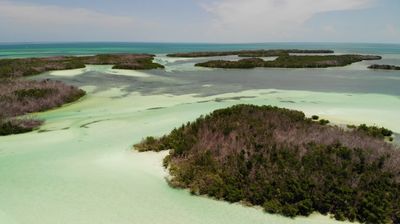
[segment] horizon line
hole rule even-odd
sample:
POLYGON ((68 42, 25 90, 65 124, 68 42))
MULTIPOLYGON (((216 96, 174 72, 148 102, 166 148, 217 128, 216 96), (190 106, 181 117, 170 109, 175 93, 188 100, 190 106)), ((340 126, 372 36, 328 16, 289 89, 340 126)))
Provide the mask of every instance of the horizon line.
POLYGON ((129 44, 199 44, 222 45, 248 45, 255 44, 253 45, 262 44, 373 44, 400 45, 400 42, 396 43, 397 42, 366 42, 362 41, 358 42, 332 41, 279 41, 257 42, 188 42, 184 41, 180 42, 174 41, 118 41, 19 41, 15 42, 11 41, 0 41, 0 45, 13 45, 36 44, 97 44, 102 44, 100 43, 108 44, 112 43, 129 44))

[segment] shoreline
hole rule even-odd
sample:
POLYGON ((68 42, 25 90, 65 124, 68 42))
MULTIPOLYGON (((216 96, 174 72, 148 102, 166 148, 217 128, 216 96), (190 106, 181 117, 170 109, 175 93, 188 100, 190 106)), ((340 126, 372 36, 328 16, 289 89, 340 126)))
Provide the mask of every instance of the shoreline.
MULTIPOLYGON (((235 224, 250 223, 302 224, 339 223, 326 216, 314 216, 310 218, 289 219, 279 216, 266 214, 256 209, 202 198, 191 197, 189 192, 171 189, 165 182, 160 154, 147 154, 139 155, 130 151, 130 146, 146 136, 166 134, 174 127, 217 109, 240 103, 267 104, 305 111, 309 115, 319 115, 324 119, 325 115, 363 122, 379 121, 379 125, 399 132, 396 118, 400 109, 400 97, 382 94, 328 93, 324 92, 270 89, 241 91, 207 96, 189 93, 185 94, 143 93, 134 88, 102 86, 102 81, 95 85, 86 83, 80 87, 88 93, 85 99, 67 106, 36 115, 48 121, 39 129, 47 132, 34 132, 2 138, 0 142, 1 155, 0 161, 8 170, 0 170, 0 177, 2 181, 0 206, 5 214, 21 222, 52 224, 61 218, 70 221, 73 214, 74 221, 87 222, 101 222, 125 224, 150 222, 171 224, 176 223, 213 224, 228 223, 235 224), (82 212, 80 208, 87 208, 91 213, 82 212), (110 211, 118 211, 118 216, 113 215, 110 211), (385 108, 384 112, 375 108, 385 108), (27 190, 21 186, 30 186, 27 190), (359 116, 362 111, 363 117, 359 116)), ((76 76, 70 81, 86 77, 76 76)), ((160 77, 152 77, 151 82, 160 77)), ((143 77, 134 80, 149 78, 143 77)))

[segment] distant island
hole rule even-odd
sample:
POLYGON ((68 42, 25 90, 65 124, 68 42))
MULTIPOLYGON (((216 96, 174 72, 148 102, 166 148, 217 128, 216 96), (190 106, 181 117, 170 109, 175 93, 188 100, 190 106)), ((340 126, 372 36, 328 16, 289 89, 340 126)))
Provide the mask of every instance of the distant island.
POLYGON ((298 56, 290 55, 288 56, 280 56, 276 59, 272 61, 266 61, 260 58, 249 58, 236 61, 218 60, 214 60, 196 64, 196 66, 203 67, 217 68, 234 69, 248 69, 260 67, 277 68, 318 68, 337 67, 349 65, 353 63, 358 62, 365 60, 379 60, 382 58, 379 56, 367 55, 325 55, 317 56, 319 55, 314 55, 298 56))
POLYGON ((164 66, 153 62, 155 55, 145 54, 102 54, 104 55, 86 56, 79 57, 71 56, 62 56, 43 58, 33 58, 11 59, 0 59, 0 78, 14 77, 18 77, 34 75, 49 71, 60 70, 84 68, 87 65, 114 65, 114 69, 146 70, 151 69, 164 68, 164 66))
POLYGON ((234 55, 245 58, 237 61, 221 60, 212 60, 197 64, 194 66, 214 68, 235 69, 248 69, 260 67, 277 68, 318 68, 337 67, 349 65, 353 63, 365 60, 379 60, 383 58, 381 56, 348 54, 344 55, 333 55, 334 51, 332 50, 307 50, 291 49, 287 50, 279 49, 274 50, 251 50, 233 51, 211 52, 200 52, 180 53, 168 54, 169 57, 183 57, 190 58, 205 57, 228 56, 234 56, 234 55), (275 60, 269 61, 262 59, 264 57, 277 57, 275 60))
POLYGON ((400 70, 400 66, 390 65, 383 65, 379 64, 375 64, 368 67, 370 69, 387 70, 400 70))
POLYGON ((164 66, 153 62, 154 55, 144 54, 105 54, 102 55, 78 57, 68 56, 62 56, 43 58, 2 59, 0 61, 0 136, 23 133, 31 131, 42 125, 43 121, 31 118, 21 118, 20 116, 35 112, 40 112, 59 107, 67 103, 73 102, 79 99, 85 95, 85 91, 73 86, 67 85, 61 82, 48 80, 38 81, 28 81, 21 78, 39 74, 49 71, 84 68, 86 64, 95 65, 114 65, 113 69, 125 69, 138 70, 163 68, 164 66))
POLYGON ((179 53, 169 54, 166 56, 171 57, 183 57, 187 58, 206 57, 227 56, 231 56, 236 55, 240 57, 265 57, 282 56, 292 54, 331 54, 335 52, 332 50, 311 50, 289 49, 276 49, 274 50, 249 50, 235 51, 209 52, 199 52, 179 53))
POLYGON ((164 160, 164 166, 169 168, 171 176, 169 182, 172 187, 187 188, 195 195, 206 195, 231 202, 242 202, 247 204, 263 206, 266 212, 282 214, 290 217, 307 216, 314 212, 333 215, 338 220, 358 221, 362 223, 400 223, 400 150, 386 141, 393 135, 388 129, 363 125, 357 126, 349 126, 345 129, 329 125, 327 120, 319 120, 318 115, 307 119, 303 112, 268 106, 238 105, 229 108, 218 110, 172 131, 171 133, 160 138, 148 137, 134 147, 140 151, 155 151, 170 150, 169 154, 164 160))

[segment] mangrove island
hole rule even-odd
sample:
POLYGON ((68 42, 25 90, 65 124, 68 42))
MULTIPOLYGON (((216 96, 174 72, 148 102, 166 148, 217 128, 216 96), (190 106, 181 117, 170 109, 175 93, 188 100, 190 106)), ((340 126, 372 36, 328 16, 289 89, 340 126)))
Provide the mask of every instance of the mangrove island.
POLYGON ((73 102, 79 99, 85 95, 85 91, 73 86, 67 85, 61 82, 48 80, 36 81, 30 81, 19 79, 7 79, 5 80, 0 80, 0 136, 23 133, 31 131, 41 125, 43 121, 31 118, 16 118, 19 116, 35 112, 40 112, 59 107, 67 103, 73 102))
POLYGON ((0 59, 0 136, 23 133, 31 131, 40 126, 44 121, 31 118, 21 118, 20 116, 35 112, 40 112, 59 107, 67 103, 73 102, 85 95, 85 91, 73 86, 67 85, 61 82, 49 80, 36 81, 32 80, 30 81, 22 79, 22 77, 36 75, 49 71, 84 68, 86 64, 93 65, 114 65, 113 69, 125 69, 138 70, 163 68, 164 66, 153 62, 154 55, 146 54, 105 54, 101 55, 77 57, 73 56, 62 56, 43 58, 0 59))
POLYGON ((76 69, 83 68, 87 65, 114 65, 114 69, 146 70, 151 69, 164 68, 164 66, 153 62, 155 55, 145 54, 102 54, 104 55, 86 56, 62 56, 43 58, 32 58, 10 59, 0 59, 0 78, 14 77, 18 77, 34 75, 49 71, 59 70, 76 69))
POLYGON ((307 216, 315 212, 332 215, 339 220, 358 221, 362 223, 400 223, 400 150, 386 139, 392 135, 391 130, 363 125, 342 128, 318 121, 318 115, 308 119, 303 112, 269 106, 238 105, 225 109, 221 109, 175 129, 171 133, 160 138, 148 137, 134 147, 140 151, 155 151, 170 150, 169 154, 164 160, 164 165, 168 168, 171 175, 169 182, 172 187, 186 188, 196 195, 206 195, 231 202, 242 202, 248 204, 262 206, 266 212, 280 214, 291 217, 300 216, 307 216))
POLYGON ((383 65, 379 64, 375 64, 368 67, 370 69, 387 70, 400 70, 400 66, 390 65, 383 65))
POLYGON ((303 56, 293 55, 286 55, 284 56, 280 56, 276 59, 272 61, 266 61, 260 58, 248 58, 237 61, 218 60, 214 60, 196 64, 196 66, 203 67, 215 68, 236 69, 247 69, 260 67, 277 68, 318 68, 337 67, 349 65, 353 63, 358 62, 365 60, 379 60, 382 58, 379 56, 367 55, 307 55, 303 56))
POLYGON ((236 55, 240 57, 267 57, 280 56, 292 54, 331 54, 335 52, 332 50, 311 50, 289 49, 275 49, 273 50, 247 50, 235 51, 231 51, 213 52, 215 51, 207 52, 199 52, 179 53, 169 54, 166 56, 171 57, 179 57, 190 58, 205 57, 228 56, 232 56, 236 55))
POLYGON ((252 50, 232 51, 210 52, 198 52, 180 53, 168 54, 169 57, 180 57, 191 58, 206 57, 229 56, 236 56, 245 58, 237 61, 221 60, 212 60, 196 64, 196 66, 214 68, 237 69, 245 69, 261 67, 278 68, 321 68, 345 66, 357 62, 368 60, 379 60, 383 57, 372 55, 358 55, 354 54, 340 55, 333 55, 334 51, 332 50, 309 50, 289 49, 287 50, 279 49, 273 50, 252 50), (270 61, 265 61, 262 57, 278 57, 274 60, 270 61))

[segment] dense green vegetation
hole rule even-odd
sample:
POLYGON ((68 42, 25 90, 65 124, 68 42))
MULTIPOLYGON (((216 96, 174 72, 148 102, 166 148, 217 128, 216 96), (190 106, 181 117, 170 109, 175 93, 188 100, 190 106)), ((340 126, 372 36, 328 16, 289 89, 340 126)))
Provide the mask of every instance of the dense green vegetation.
POLYGON ((348 128, 355 129, 362 132, 366 133, 368 135, 379 138, 383 139, 386 137, 390 137, 393 135, 393 131, 390 130, 383 127, 369 126, 366 125, 366 124, 362 124, 358 126, 350 125, 348 125, 348 128))
MULTIPOLYGON (((345 130, 335 126, 322 125, 317 121, 305 117, 302 112, 268 106, 237 105, 230 108, 215 111, 209 115, 175 129, 171 133, 160 138, 148 137, 134 147, 141 151, 151 150, 155 151, 170 150, 170 154, 164 159, 164 165, 168 167, 172 177, 169 181, 172 187, 189 188, 192 193, 198 195, 206 195, 231 202, 243 202, 263 206, 266 212, 282 214, 291 217, 302 215, 307 216, 314 212, 333 215, 337 220, 348 220, 366 223, 400 223, 400 150, 370 132, 376 133, 374 128, 364 127, 345 130)), ((388 134, 382 128, 381 133, 388 134)))
POLYGON ((28 132, 33 130, 30 128, 26 128, 16 125, 15 125, 10 121, 4 121, 0 120, 0 136, 3 136, 13 134, 18 134, 28 132))
POLYGON ((126 69, 148 69, 163 68, 163 66, 153 62, 154 55, 142 54, 106 54, 102 55, 79 57, 60 57, 38 58, 7 59, 0 59, 0 78, 18 77, 36 75, 47 71, 71 69, 85 68, 85 64, 98 65, 104 65, 108 64, 113 65, 117 68, 126 69))
POLYGON ((15 134, 19 134, 29 132, 33 130, 37 127, 42 124, 42 121, 38 120, 17 120, 1 119, 0 117, 0 136, 3 136, 15 134))
POLYGON ((121 69, 138 70, 142 70, 157 69, 164 68, 164 66, 160 64, 156 63, 153 62, 153 58, 145 58, 141 59, 136 59, 137 63, 123 63, 113 66, 113 69, 121 69))
POLYGON ((0 136, 4 135, 17 134, 32 131, 44 122, 33 119, 16 119, 15 117, 21 116, 30 113, 43 111, 61 106, 67 103, 73 102, 79 99, 85 95, 85 91, 79 89, 73 86, 66 85, 60 82, 47 80, 39 81, 29 81, 18 79, 10 79, 6 80, 0 80, 0 136))
POLYGON ((383 65, 375 64, 368 67, 370 69, 374 69, 389 70, 400 70, 400 66, 388 65, 383 65))
POLYGON ((319 116, 315 115, 314 114, 311 118, 314 120, 319 120, 319 116))
POLYGON ((13 94, 20 100, 24 99, 25 98, 32 98, 36 99, 45 97, 55 93, 56 91, 55 89, 47 88, 33 88, 29 89, 19 89, 14 91, 13 94))
POLYGON ((310 50, 288 49, 276 49, 274 50, 253 50, 233 51, 211 52, 199 52, 179 53, 169 54, 166 56, 171 57, 185 57, 189 58, 204 57, 227 56, 237 55, 240 57, 266 57, 279 56, 283 56, 291 54, 330 54, 335 52, 331 50, 310 50))
POLYGON ((319 119, 319 124, 324 125, 326 125, 330 123, 330 121, 325 119, 321 119, 320 121, 319 119))
POLYGON ((86 66, 79 61, 76 60, 72 57, 55 57, 51 58, 34 58, 12 59, 0 59, 0 78, 12 78, 16 77, 36 75, 48 71, 57 70, 72 69, 83 68, 86 66))
POLYGON ((320 68, 333 67, 344 66, 349 65, 353 63, 358 62, 365 60, 378 60, 382 58, 380 56, 362 55, 322 55, 318 56, 314 55, 300 56, 287 55, 283 56, 279 56, 276 60, 270 61, 265 61, 259 58, 250 58, 244 59, 237 61, 215 60, 210 61, 196 64, 196 66, 204 67, 219 68, 233 68, 240 69, 262 67, 285 68, 320 68))

